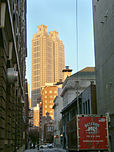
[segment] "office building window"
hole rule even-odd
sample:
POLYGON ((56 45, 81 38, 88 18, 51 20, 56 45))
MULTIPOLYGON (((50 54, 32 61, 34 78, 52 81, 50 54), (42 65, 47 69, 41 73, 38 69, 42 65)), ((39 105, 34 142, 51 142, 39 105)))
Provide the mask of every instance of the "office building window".
POLYGON ((87 100, 85 103, 85 114, 87 114, 87 100))
POLYGON ((50 105, 50 108, 54 107, 52 106, 54 105, 50 105))
POLYGON ((83 112, 85 115, 85 103, 83 103, 83 112))
POLYGON ((53 103, 53 100, 50 100, 50 103, 53 103))
POLYGON ((88 114, 90 114, 90 101, 88 99, 88 114))

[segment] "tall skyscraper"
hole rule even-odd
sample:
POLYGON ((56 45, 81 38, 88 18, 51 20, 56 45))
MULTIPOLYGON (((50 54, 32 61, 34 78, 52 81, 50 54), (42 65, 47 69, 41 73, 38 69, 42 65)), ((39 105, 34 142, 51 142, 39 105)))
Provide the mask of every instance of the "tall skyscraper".
POLYGON ((51 39, 53 43, 53 70, 54 70, 53 72, 54 82, 59 82, 60 80, 64 80, 64 75, 62 71, 64 69, 65 65, 64 50, 64 46, 62 40, 59 40, 58 32, 54 31, 53 32, 49 32, 49 36, 51 39))
POLYGON ((48 35, 47 28, 47 26, 43 25, 39 25, 41 26, 37 26, 37 32, 33 37, 32 41, 31 54, 31 76, 32 80, 31 81, 31 91, 32 98, 31 105, 32 107, 36 106, 38 97, 40 96, 40 88, 43 86, 45 86, 45 83, 55 83, 59 81, 64 79, 64 76, 62 72, 65 66, 64 51, 64 45, 62 41, 60 40, 59 39, 58 32, 55 31, 51 32, 50 31, 48 35))

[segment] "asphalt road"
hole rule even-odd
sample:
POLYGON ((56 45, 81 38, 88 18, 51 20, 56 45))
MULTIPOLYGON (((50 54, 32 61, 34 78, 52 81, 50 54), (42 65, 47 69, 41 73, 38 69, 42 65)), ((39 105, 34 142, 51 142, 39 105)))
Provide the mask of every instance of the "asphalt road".
POLYGON ((45 148, 47 149, 43 149, 38 152, 67 152, 65 150, 56 148, 50 148, 52 149, 45 148))
POLYGON ((45 149, 41 149, 39 150, 35 149, 31 149, 24 151, 27 152, 65 152, 67 151, 59 148, 46 148, 45 149))

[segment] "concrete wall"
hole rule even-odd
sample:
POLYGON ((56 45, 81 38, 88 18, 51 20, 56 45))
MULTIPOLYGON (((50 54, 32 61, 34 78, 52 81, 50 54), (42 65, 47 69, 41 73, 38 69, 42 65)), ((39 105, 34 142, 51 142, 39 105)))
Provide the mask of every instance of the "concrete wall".
POLYGON ((70 89, 68 90, 64 93, 63 100, 63 108, 67 106, 71 101, 72 103, 72 101, 76 96, 76 90, 74 89, 70 89))
POLYGON ((93 0, 93 6, 94 26, 94 30, 95 52, 96 72, 96 77, 97 97, 97 103, 98 107, 97 108, 99 113, 103 114, 109 112, 111 115, 111 119, 110 134, 112 151, 114 151, 114 130, 113 132, 114 124, 114 80, 114 0, 93 0))
MULTIPOLYGON (((83 92, 85 89, 86 88, 91 84, 92 79, 89 79, 89 81, 86 77, 84 81, 84 79, 80 79, 79 77, 78 82, 79 83, 76 82, 77 78, 74 79, 68 80, 68 81, 64 87, 63 90, 62 94, 63 98, 63 108, 67 106, 71 101, 72 103, 72 100, 76 98, 76 96, 83 92)), ((94 83, 96 83, 94 79, 93 82, 94 83)))
POLYGON ((106 1, 108 0, 98 0, 100 1, 94 0, 93 3, 94 22, 95 49, 95 54, 96 70, 96 74, 97 92, 98 109, 98 113, 104 113, 108 112, 113 113, 114 111, 114 107, 111 105, 114 105, 114 1, 112 0, 106 1))

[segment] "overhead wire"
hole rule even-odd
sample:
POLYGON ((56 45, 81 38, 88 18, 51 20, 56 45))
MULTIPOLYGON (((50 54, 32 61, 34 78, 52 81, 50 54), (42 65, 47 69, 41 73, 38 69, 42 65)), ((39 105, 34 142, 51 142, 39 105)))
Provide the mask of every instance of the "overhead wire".
POLYGON ((79 114, 79 101, 78 94, 79 96, 78 89, 79 84, 78 77, 78 0, 76 0, 76 19, 75 17, 76 23, 76 55, 77 63, 76 61, 77 69, 77 84, 76 82, 77 88, 77 114, 79 114))

